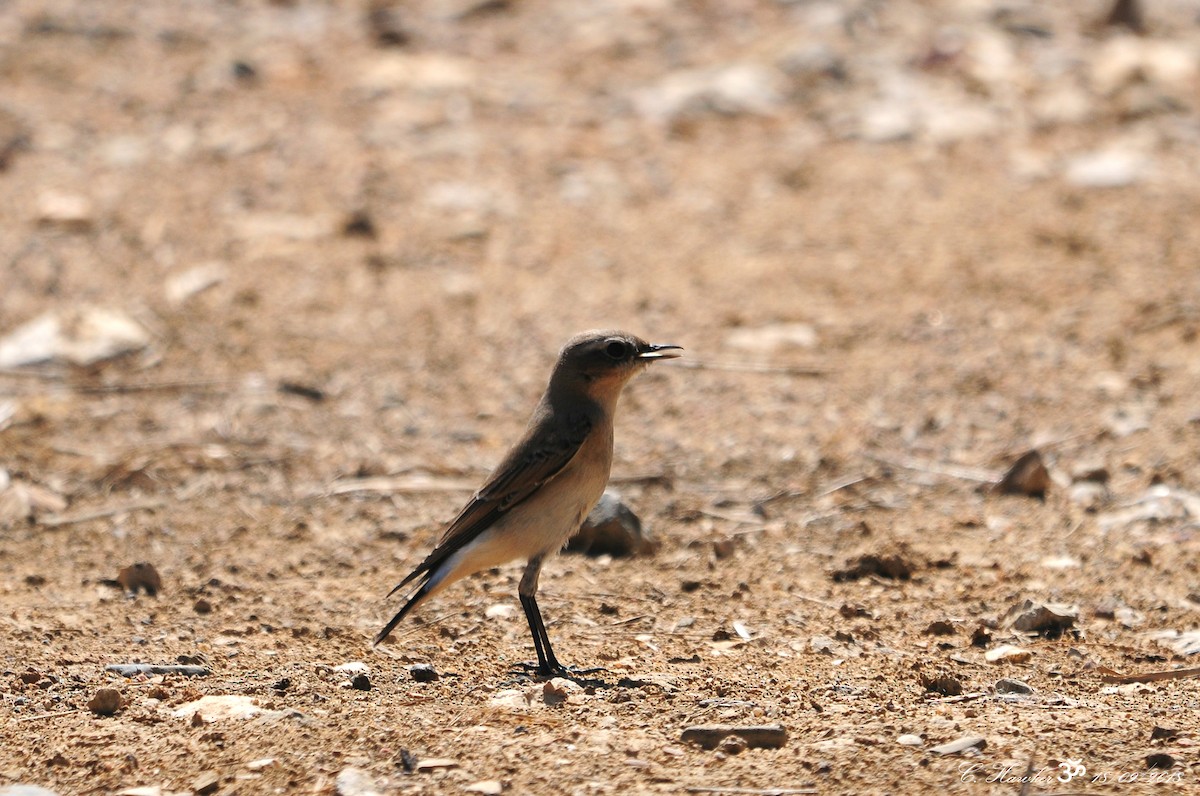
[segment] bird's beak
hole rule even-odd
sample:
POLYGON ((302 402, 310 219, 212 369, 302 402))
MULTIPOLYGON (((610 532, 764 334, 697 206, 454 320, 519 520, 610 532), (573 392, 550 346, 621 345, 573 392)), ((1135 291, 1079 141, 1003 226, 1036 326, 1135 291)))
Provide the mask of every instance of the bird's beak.
POLYGON ((637 358, 645 360, 677 358, 682 354, 676 352, 683 350, 681 346, 669 344, 649 344, 644 351, 638 353, 637 358))

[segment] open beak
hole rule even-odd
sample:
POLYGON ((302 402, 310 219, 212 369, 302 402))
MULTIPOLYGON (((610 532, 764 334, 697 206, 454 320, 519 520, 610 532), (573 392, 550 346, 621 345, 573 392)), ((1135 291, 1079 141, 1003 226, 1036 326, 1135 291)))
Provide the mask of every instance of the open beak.
POLYGON ((637 358, 642 360, 665 359, 676 358, 682 355, 678 352, 683 350, 681 346, 669 344, 650 344, 642 351, 638 353, 637 358))

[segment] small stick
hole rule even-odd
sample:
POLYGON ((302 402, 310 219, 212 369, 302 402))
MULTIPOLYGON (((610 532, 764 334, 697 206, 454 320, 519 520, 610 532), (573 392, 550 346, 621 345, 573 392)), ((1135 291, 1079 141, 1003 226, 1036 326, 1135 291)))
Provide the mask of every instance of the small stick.
POLYGON ((686 788, 686 792, 700 794, 737 794, 747 796, 783 796, 799 794, 817 794, 817 790, 813 788, 755 788, 708 786, 690 786, 686 788))
POLYGON ((699 370, 713 370, 801 376, 825 376, 831 371, 827 368, 820 368, 812 366, 796 366, 762 365, 750 363, 726 363, 708 362, 693 360, 681 360, 671 366, 699 370))
POLYGON ((988 692, 980 691, 948 697, 939 698, 928 700, 930 703, 943 704, 950 704, 974 700, 988 696, 988 692))
POLYGON ((610 624, 609 627, 615 627, 634 623, 646 619, 652 618, 650 615, 644 614, 635 616, 625 619, 616 621, 610 624))
POLYGON ((806 493, 798 489, 784 489, 765 497, 758 501, 758 505, 763 506, 781 500, 803 497, 806 493))
POLYGON ((132 677, 139 674, 152 674, 157 675, 176 674, 193 677, 207 676, 212 673, 211 669, 202 666, 188 665, 165 665, 138 663, 131 664, 117 664, 107 665, 104 670, 118 674, 125 677, 132 677))
POLYGON ((1163 670, 1137 674, 1124 675, 1116 674, 1101 674, 1101 682, 1122 684, 1139 683, 1147 683, 1161 681, 1185 679, 1200 677, 1200 667, 1172 670, 1163 670))
POLYGON ((64 383, 68 374, 61 370, 27 370, 11 368, 0 368, 0 376, 61 383, 57 390, 87 394, 121 394, 163 391, 210 390, 235 384, 234 380, 189 380, 154 382, 139 382, 93 385, 74 384, 64 383))
POLYGON ((833 604, 815 597, 803 594, 792 594, 791 597, 795 597, 801 600, 813 603, 834 610, 839 610, 839 606, 833 604))
POLYGON ((151 510, 163 507, 166 503, 161 500, 152 500, 119 505, 71 516, 52 515, 39 520, 39 524, 52 528, 81 523, 136 511, 151 510))
POLYGON ((840 482, 834 484, 823 491, 817 494, 817 497, 825 497, 846 488, 868 481, 873 480, 874 476, 862 475, 846 479, 840 482))
POLYGON ((749 513, 743 514, 737 514, 722 512, 706 509, 701 509, 697 512, 702 516, 740 524, 752 524, 759 525, 763 523, 763 518, 757 516, 749 513))
POLYGON ((129 394, 133 393, 190 391, 211 393, 215 392, 217 388, 226 387, 235 383, 231 380, 204 380, 200 381, 139 382, 105 385, 69 385, 68 390, 84 394, 129 394))
POLYGON ((986 483, 997 483, 1001 477, 987 471, 980 469, 946 465, 934 462, 923 462, 915 459, 907 458, 891 459, 887 457, 871 454, 865 454, 869 458, 883 464, 915 471, 986 483))

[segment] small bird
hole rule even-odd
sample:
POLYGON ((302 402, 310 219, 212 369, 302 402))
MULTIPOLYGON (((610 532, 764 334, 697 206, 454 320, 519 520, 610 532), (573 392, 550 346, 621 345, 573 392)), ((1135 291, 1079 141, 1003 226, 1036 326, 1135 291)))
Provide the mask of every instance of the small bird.
POLYGON ((409 599, 373 640, 381 643, 405 616, 424 601, 461 578, 521 557, 528 561, 518 587, 519 598, 533 638, 539 675, 548 676, 572 673, 555 657, 535 598, 543 560, 561 548, 577 530, 601 496, 609 478, 613 452, 613 418, 620 393, 629 380, 654 360, 678 357, 681 346, 651 344, 631 334, 617 331, 590 331, 575 336, 562 348, 546 389, 532 415, 523 437, 510 451, 444 531, 434 550, 387 595, 414 584, 409 599))

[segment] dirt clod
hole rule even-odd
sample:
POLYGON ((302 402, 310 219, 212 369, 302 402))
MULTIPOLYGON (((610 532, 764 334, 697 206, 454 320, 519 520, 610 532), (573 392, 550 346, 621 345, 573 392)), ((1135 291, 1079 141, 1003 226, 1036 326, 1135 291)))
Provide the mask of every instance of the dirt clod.
POLYGON ((1031 450, 1019 457, 1004 475, 996 486, 996 491, 1005 494, 1023 495, 1044 500, 1052 482, 1048 471, 1041 455, 1037 450, 1031 450))
POLYGON ((145 562, 140 562, 120 569, 116 579, 117 583, 127 592, 133 594, 143 590, 149 596, 157 596, 162 588, 162 580, 157 570, 152 564, 145 562))
POLYGON ((87 704, 88 709, 94 714, 102 716, 112 716, 122 707, 123 701, 120 693, 117 689, 109 688, 100 688, 87 704))
POLYGON ((1028 599, 1010 608, 1005 618, 1007 625, 1018 631, 1031 632, 1051 638, 1057 638, 1065 631, 1073 627, 1079 615, 1078 609, 1073 606, 1051 603, 1041 603, 1028 599))
POLYGON ((851 560, 842 568, 832 573, 832 577, 835 582, 851 581, 870 576, 876 576, 893 580, 909 580, 916 570, 916 566, 908 556, 900 553, 887 553, 877 554, 873 553, 859 556, 851 560))
POLYGON ((409 667, 409 674, 414 681, 424 683, 435 681, 439 679, 439 674, 433 665, 426 663, 414 664, 409 667))
POLYGON ((659 546, 644 528, 640 519, 622 500, 619 494, 613 491, 607 491, 586 518, 581 528, 569 541, 567 551, 580 552, 591 556, 610 555, 617 557, 644 555, 652 554, 659 546))

